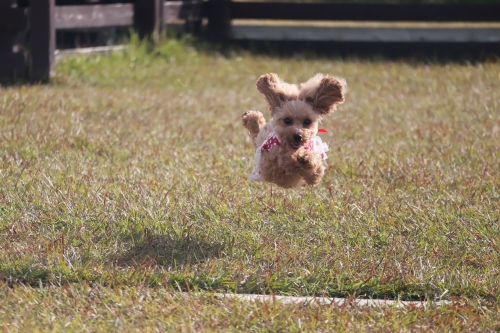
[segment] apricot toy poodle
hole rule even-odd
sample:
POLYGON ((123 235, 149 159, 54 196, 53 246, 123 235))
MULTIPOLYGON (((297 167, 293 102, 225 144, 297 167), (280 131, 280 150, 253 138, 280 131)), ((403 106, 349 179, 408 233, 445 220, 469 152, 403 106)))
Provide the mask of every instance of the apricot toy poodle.
POLYGON ((261 76, 257 81, 257 89, 265 96, 272 118, 268 124, 260 111, 246 111, 242 117, 243 125, 248 129, 256 150, 255 156, 256 166, 249 176, 250 180, 270 182, 285 188, 290 188, 300 186, 304 184, 317 185, 325 173, 323 162, 326 158, 327 145, 317 136, 319 123, 324 115, 329 115, 335 110, 337 105, 343 103, 347 87, 345 79, 326 75, 318 74, 300 85, 300 90, 296 85, 283 82, 275 73, 269 73, 261 76))

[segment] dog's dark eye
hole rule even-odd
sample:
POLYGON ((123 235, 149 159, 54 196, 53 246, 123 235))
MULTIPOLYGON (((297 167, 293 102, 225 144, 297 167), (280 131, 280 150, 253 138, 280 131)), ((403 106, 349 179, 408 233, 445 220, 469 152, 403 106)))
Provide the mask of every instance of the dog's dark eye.
POLYGON ((307 119, 303 122, 304 127, 305 126, 306 127, 310 125, 311 124, 311 120, 307 119))
POLYGON ((315 100, 311 97, 307 97, 306 99, 306 103, 307 102, 312 104, 314 101, 315 100))
POLYGON ((290 125, 292 122, 293 121, 289 118, 285 118, 284 121, 284 122, 286 125, 290 125))

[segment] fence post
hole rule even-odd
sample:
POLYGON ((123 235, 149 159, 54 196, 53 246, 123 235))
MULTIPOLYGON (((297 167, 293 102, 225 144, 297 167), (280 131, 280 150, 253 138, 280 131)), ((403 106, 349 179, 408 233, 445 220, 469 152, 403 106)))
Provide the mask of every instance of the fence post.
POLYGON ((159 38, 164 27, 163 18, 163 13, 165 5, 163 0, 136 0, 134 7, 134 23, 140 37, 143 38, 151 36, 155 43, 159 38))
POLYGON ((55 41, 55 27, 54 22, 55 0, 31 0, 29 8, 29 64, 30 68, 29 73, 29 77, 32 82, 37 82, 41 81, 45 82, 49 80, 51 71, 53 70, 54 63, 55 41))
POLYGON ((230 0, 208 0, 208 10, 207 14, 208 18, 208 24, 207 31, 209 39, 216 42, 224 42, 228 39, 229 35, 230 25, 231 21, 230 0))
POLYGON ((11 0, 0 0, 0 76, 13 77, 21 77, 25 75, 25 65, 23 52, 13 49, 18 32, 24 30, 26 27, 26 18, 22 9, 14 7, 11 0))

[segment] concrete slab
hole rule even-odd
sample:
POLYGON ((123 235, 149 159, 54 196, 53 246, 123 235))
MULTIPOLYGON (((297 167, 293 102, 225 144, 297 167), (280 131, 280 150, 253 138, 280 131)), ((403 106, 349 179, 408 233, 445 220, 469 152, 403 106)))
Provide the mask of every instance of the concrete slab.
POLYGON ((435 307, 453 304, 449 301, 424 302, 416 301, 382 300, 378 299, 356 299, 317 297, 304 297, 282 296, 263 295, 245 294, 215 294, 215 297, 222 299, 227 298, 236 298, 243 301, 264 302, 280 302, 286 304, 320 305, 329 305, 344 306, 348 304, 355 306, 380 307, 394 307, 399 308, 416 307, 420 308, 435 307))

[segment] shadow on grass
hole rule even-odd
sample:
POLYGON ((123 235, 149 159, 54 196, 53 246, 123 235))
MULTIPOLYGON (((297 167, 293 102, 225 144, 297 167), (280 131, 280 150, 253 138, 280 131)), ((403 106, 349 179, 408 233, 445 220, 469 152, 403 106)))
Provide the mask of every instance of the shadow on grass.
MULTIPOLYGON (((235 52, 243 51, 258 56, 262 55, 286 59, 293 58, 304 60, 312 60, 320 58, 347 59, 357 59, 367 61, 404 61, 417 64, 440 63, 469 63, 498 62, 500 54, 500 43, 427 43, 421 42, 417 43, 379 42, 305 42, 283 41, 232 41, 221 47, 219 45, 219 52, 224 55, 229 55, 235 52)), ((205 51, 208 47, 194 44, 195 48, 199 51, 205 51)))
POLYGON ((224 244, 210 241, 188 236, 180 238, 170 235, 156 235, 146 234, 143 240, 139 242, 128 251, 114 260, 120 267, 127 267, 141 265, 159 265, 174 269, 181 267, 200 263, 212 258, 220 258, 223 254, 224 244))

